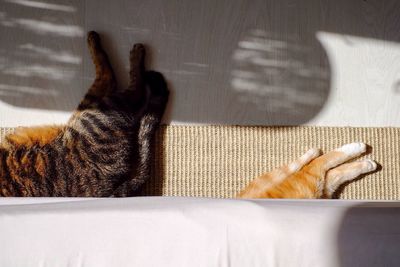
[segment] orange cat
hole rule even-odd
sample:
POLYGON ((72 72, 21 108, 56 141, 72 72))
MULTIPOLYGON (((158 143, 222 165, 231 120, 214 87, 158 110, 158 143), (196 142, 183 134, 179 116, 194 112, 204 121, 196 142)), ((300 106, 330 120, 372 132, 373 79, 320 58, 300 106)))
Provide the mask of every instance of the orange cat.
POLYGON ((344 164, 345 162, 357 157, 366 151, 366 145, 362 143, 352 143, 341 147, 324 155, 320 156, 320 151, 317 149, 312 149, 295 161, 289 164, 262 175, 254 180, 242 191, 238 195, 239 198, 332 198, 333 193, 344 183, 352 180, 363 174, 376 170, 377 164, 373 161, 368 159, 344 164))

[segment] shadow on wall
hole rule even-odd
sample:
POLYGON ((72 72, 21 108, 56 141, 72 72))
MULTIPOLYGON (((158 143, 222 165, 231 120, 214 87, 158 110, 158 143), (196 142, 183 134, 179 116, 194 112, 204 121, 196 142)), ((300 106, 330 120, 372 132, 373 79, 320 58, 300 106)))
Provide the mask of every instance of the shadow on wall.
POLYGON ((9 104, 26 108, 57 110, 71 110, 76 107, 78 99, 83 95, 82 88, 82 44, 84 31, 81 26, 83 17, 79 6, 72 5, 70 0, 47 2, 23 0, 2 0, 0 14, 0 33, 2 37, 0 49, 0 100, 9 104))
POLYGON ((379 206, 383 204, 376 203, 377 207, 366 207, 360 206, 349 209, 344 216, 338 234, 338 250, 340 267, 361 266, 400 266, 400 255, 399 251, 400 245, 400 213, 398 205, 394 203, 392 208, 390 203, 384 203, 385 207, 379 206))
POLYGON ((296 125, 308 122, 319 114, 328 100, 334 75, 327 54, 317 38, 317 33, 322 31, 398 42, 400 38, 397 20, 400 7, 398 0, 379 1, 347 0, 330 1, 326 0, 277 1, 253 0, 155 1, 121 0, 116 4, 105 0, 65 1, 21 0, 2 0, 2 9, 0 13, 0 35, 9 37, 1 42, 0 53, 0 100, 14 106, 69 111, 75 107, 94 77, 94 72, 84 40, 86 30, 96 30, 105 35, 104 46, 108 52, 121 85, 126 87, 128 76, 128 54, 133 43, 140 42, 151 45, 152 68, 164 73, 173 92, 165 122, 249 125, 296 125))

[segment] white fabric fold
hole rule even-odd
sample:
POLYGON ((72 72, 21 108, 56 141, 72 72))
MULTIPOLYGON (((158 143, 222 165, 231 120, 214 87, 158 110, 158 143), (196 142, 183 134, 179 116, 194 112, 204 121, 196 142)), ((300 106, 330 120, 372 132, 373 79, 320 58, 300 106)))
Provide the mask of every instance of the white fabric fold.
POLYGON ((139 198, 99 199, 27 198, 23 199, 8 198, 0 199, 0 266, 26 267, 35 266, 94 266, 98 267, 105 266, 400 266, 400 202, 379 202, 324 200, 249 200, 155 197, 137 197, 139 198))

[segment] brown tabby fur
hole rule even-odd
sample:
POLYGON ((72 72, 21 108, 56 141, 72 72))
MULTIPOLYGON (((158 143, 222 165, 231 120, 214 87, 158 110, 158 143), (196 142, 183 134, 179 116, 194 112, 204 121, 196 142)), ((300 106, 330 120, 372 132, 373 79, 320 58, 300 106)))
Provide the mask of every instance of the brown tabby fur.
POLYGON ((86 197, 131 196, 150 177, 152 146, 152 140, 165 108, 169 95, 164 78, 160 73, 149 71, 145 72, 144 65, 145 48, 140 44, 135 44, 130 54, 130 86, 124 90, 118 90, 114 74, 106 54, 102 48, 98 34, 94 32, 88 32, 88 45, 96 70, 96 79, 66 125, 58 126, 43 126, 17 129, 14 133, 7 135, 5 141, 0 147, 0 196, 53 196, 86 197))

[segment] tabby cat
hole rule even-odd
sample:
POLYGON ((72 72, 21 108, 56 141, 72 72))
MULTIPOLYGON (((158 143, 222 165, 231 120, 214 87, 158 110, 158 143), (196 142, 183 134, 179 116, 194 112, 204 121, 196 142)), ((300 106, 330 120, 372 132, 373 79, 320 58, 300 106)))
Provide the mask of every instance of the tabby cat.
POLYGON ((116 80, 108 58, 101 45, 99 35, 93 31, 88 33, 87 41, 96 72, 95 80, 67 124, 62 126, 46 126, 26 128, 18 128, 14 133, 7 135, 0 147, 0 195, 5 196, 106 197, 113 196, 117 197, 130 196, 149 178, 151 169, 152 141, 166 105, 169 93, 164 78, 159 72, 145 71, 144 66, 145 50, 143 44, 135 44, 130 53, 130 84, 126 90, 118 90, 116 80))
POLYGON ((295 161, 280 168, 278 168, 255 179, 242 191, 238 195, 239 198, 332 198, 334 194, 340 186, 349 181, 353 180, 363 174, 377 170, 377 164, 372 160, 368 159, 342 164, 366 152, 366 145, 362 143, 352 143, 341 147, 324 155, 320 156, 320 151, 317 149, 312 149, 295 161))

